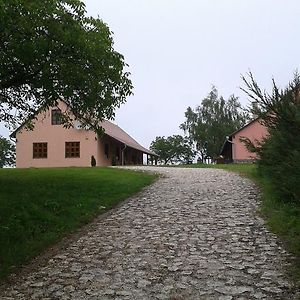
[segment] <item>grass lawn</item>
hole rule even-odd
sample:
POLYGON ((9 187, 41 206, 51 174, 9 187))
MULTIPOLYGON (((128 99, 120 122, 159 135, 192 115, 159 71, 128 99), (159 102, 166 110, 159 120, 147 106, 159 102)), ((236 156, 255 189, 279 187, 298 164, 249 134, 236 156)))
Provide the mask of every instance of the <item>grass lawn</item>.
POLYGON ((0 279, 5 277, 14 269, 30 259, 67 234, 84 224, 89 222, 98 214, 114 206, 122 200, 137 192, 154 181, 156 176, 145 173, 107 168, 58 168, 56 169, 0 169, 0 279))
POLYGON ((231 171, 237 172, 251 179, 260 187, 262 194, 262 199, 260 211, 266 222, 269 229, 280 237, 286 247, 296 258, 293 267, 290 271, 290 274, 294 281, 300 286, 300 206, 290 202, 282 201, 276 194, 276 187, 272 186, 269 179, 260 175, 255 164, 240 164, 210 165, 197 164, 193 165, 188 165, 184 167, 199 167, 203 168, 207 167, 214 168, 219 168, 231 171))

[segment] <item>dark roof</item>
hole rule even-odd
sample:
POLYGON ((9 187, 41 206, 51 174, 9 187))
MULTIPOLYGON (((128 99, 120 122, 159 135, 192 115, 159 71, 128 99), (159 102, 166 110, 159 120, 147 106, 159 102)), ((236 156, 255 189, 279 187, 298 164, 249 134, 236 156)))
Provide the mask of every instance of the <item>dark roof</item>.
POLYGON ((101 127, 103 127, 105 131, 104 133, 113 138, 123 143, 129 147, 142 151, 144 153, 152 155, 159 156, 158 155, 142 146, 135 140, 117 125, 112 123, 112 122, 105 120, 101 123, 101 127))

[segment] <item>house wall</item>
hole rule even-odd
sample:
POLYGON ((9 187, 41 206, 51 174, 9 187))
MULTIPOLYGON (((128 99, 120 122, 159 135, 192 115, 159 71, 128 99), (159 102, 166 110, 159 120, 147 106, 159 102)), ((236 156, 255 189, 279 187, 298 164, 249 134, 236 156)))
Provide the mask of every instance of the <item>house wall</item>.
POLYGON ((232 148, 233 161, 238 162, 253 160, 257 159, 257 157, 255 153, 253 153, 249 152, 245 146, 240 140, 241 137, 246 137, 250 139, 254 144, 258 144, 254 141, 260 141, 265 137, 266 137, 268 133, 266 127, 260 123, 260 120, 256 120, 247 126, 242 129, 233 136, 232 137, 232 143, 233 141, 232 148))
MULTIPOLYGON (((16 135, 16 165, 18 168, 39 167, 51 167, 90 166, 91 158, 92 154, 96 159, 97 153, 97 141, 95 133, 92 131, 87 131, 83 129, 76 129, 74 128, 66 129, 61 125, 51 125, 51 110, 38 114, 36 122, 34 122, 35 126, 33 131, 28 131, 24 129, 19 130, 16 135), (80 142, 80 158, 65 158, 65 142, 80 142), (40 142, 47 142, 48 152, 47 158, 33 158, 33 143, 37 143, 40 142)), ((62 111, 66 110, 66 105, 60 102, 59 107, 62 111)))
MULTIPOLYGON (((52 125, 51 114, 52 109, 39 113, 34 122, 34 130, 27 130, 24 128, 19 129, 16 134, 16 165, 18 168, 39 167, 86 167, 91 165, 91 156, 95 157, 97 166, 122 165, 122 151, 124 151, 124 164, 128 165, 137 164, 143 164, 143 152, 129 147, 125 147, 123 143, 105 134, 98 136, 92 131, 81 129, 71 128, 67 129, 60 125, 52 125), (65 158, 65 142, 80 142, 80 157, 65 158), (33 143, 47 143, 47 158, 33 158, 33 143), (105 145, 108 145, 108 156, 105 152, 105 145)), ((58 107, 63 112, 67 111, 67 105, 63 102, 59 102, 58 107)))

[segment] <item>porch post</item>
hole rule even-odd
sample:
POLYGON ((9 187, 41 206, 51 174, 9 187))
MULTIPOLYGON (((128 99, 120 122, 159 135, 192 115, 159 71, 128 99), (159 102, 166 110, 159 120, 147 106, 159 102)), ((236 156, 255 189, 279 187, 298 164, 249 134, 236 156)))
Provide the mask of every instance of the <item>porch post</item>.
POLYGON ((124 143, 124 147, 125 148, 121 149, 121 163, 123 167, 125 164, 125 150, 127 147, 126 143, 125 145, 124 143))

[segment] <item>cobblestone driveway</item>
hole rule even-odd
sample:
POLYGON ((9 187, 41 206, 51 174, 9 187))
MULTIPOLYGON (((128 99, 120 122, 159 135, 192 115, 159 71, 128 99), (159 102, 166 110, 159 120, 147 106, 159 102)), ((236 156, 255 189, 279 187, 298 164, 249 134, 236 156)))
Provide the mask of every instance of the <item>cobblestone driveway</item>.
POLYGON ((158 168, 165 176, 139 194, 111 212, 107 217, 96 220, 88 233, 71 243, 67 248, 47 262, 37 270, 1 294, 0 299, 224 299, 297 299, 292 286, 287 280, 284 271, 288 266, 286 253, 280 246, 275 236, 266 230, 262 220, 256 213, 257 205, 256 201, 257 191, 251 182, 236 175, 215 169, 194 169, 158 168))

